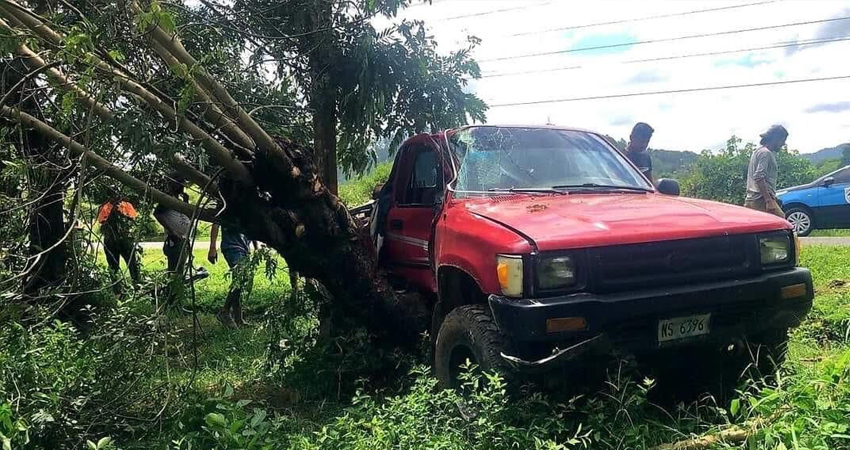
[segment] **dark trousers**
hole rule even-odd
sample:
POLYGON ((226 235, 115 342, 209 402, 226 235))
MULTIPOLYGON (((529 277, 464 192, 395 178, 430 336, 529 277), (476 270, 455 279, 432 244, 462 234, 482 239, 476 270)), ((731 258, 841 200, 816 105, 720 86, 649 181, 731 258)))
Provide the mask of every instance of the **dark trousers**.
POLYGON ((167 236, 163 246, 163 252, 167 259, 167 270, 171 275, 171 279, 165 292, 166 304, 174 304, 178 297, 178 292, 182 292, 183 277, 184 267, 191 250, 187 247, 187 239, 171 236, 167 236))
POLYGON ((167 259, 167 270, 170 272, 177 272, 182 273, 182 270, 189 253, 189 249, 183 249, 186 243, 186 239, 172 236, 168 236, 165 241, 163 247, 163 252, 167 259))
POLYGON ((104 236, 104 246, 107 263, 111 272, 116 275, 120 268, 120 258, 124 259, 130 273, 131 278, 136 285, 140 280, 140 265, 139 256, 134 243, 130 238, 119 238, 108 236, 104 236))
MULTIPOLYGON (((248 253, 238 250, 222 249, 222 252, 231 272, 232 279, 230 288, 224 304, 224 310, 232 310, 238 314, 241 321, 241 298, 243 285, 241 283, 240 274, 236 274, 237 266, 248 257, 248 253)), ((250 283, 252 283, 252 275, 251 273, 246 281, 249 285, 245 287, 250 289, 250 283)), ((243 266, 241 269, 245 269, 243 266)))

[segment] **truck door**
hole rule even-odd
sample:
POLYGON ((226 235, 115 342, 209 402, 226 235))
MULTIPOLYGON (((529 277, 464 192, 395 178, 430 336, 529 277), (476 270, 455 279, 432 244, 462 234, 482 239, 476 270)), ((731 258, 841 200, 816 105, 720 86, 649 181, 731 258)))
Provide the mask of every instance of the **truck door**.
POLYGON ((387 216, 385 251, 386 261, 391 272, 402 277, 419 288, 436 292, 436 287, 429 261, 429 242, 431 234, 431 227, 436 211, 436 204, 443 199, 444 187, 444 176, 437 150, 427 145, 413 144, 401 150, 406 153, 400 160, 400 170, 395 180, 392 205, 387 216))
POLYGON ((837 172, 832 175, 833 183, 829 185, 823 185, 818 187, 818 206, 817 219, 819 228, 838 227, 850 227, 850 166, 842 170, 837 172))

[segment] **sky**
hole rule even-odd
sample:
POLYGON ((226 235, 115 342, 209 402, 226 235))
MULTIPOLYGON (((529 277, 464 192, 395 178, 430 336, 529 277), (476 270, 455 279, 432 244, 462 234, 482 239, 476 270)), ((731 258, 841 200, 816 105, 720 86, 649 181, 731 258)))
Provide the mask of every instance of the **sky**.
MULTIPOLYGON (((470 34, 483 40, 473 53, 481 67, 483 78, 471 81, 467 89, 489 103, 488 124, 547 124, 583 128, 626 139, 635 121, 647 122, 656 130, 650 147, 676 150, 720 149, 733 133, 745 141, 758 141, 758 135, 777 122, 789 130, 788 146, 805 154, 850 141, 850 1, 827 0, 663 1, 434 0, 432 4, 417 4, 404 10, 397 18, 422 20, 428 25, 443 54, 466 46, 470 34), (548 102, 558 100, 843 76, 847 79, 745 88, 559 102, 548 102), (847 41, 788 46, 796 43, 837 38, 847 41), (725 32, 766 27, 772 28, 743 32, 725 32), (514 103, 541 102, 549 103, 508 106, 514 103), (692 37, 711 33, 727 33, 716 36, 692 37), (675 57, 714 52, 707 56, 675 57), (560 53, 522 57, 517 56, 554 52, 560 53), (714 11, 681 14, 709 9, 714 11), (782 44, 786 47, 764 49, 782 44)), ((386 19, 374 23, 379 28, 390 25, 386 19)))

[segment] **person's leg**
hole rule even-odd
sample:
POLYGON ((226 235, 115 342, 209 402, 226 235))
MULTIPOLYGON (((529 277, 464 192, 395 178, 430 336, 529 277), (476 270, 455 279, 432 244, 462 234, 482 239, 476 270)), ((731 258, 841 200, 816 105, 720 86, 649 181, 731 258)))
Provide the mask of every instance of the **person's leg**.
POLYGON ((178 261, 178 256, 175 252, 175 247, 173 244, 172 238, 168 237, 165 242, 163 246, 163 253, 166 257, 167 261, 167 272, 174 272, 176 269, 178 261))
POLYGON ((242 252, 224 251, 224 256, 231 270, 231 286, 224 304, 223 309, 230 315, 237 326, 241 326, 246 325, 242 314, 241 299, 243 288, 250 290, 250 284, 253 280, 253 274, 246 272, 249 270, 247 258, 248 254, 242 252))
POLYGON ((116 294, 120 294, 120 279, 117 277, 120 270, 120 250, 117 242, 114 239, 106 238, 104 240, 104 247, 105 255, 109 269, 112 275, 113 290, 116 294))
POLYGON ((121 255, 124 259, 127 265, 132 280, 134 285, 138 286, 140 282, 140 256, 134 242, 129 239, 123 239, 121 242, 121 255))

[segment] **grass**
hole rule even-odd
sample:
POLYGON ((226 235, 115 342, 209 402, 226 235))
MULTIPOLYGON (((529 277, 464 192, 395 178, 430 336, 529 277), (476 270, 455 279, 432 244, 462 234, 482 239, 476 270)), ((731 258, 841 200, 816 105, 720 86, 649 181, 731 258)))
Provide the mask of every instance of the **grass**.
POLYGON ((811 232, 810 236, 815 237, 850 237, 850 229, 818 229, 811 232))
MULTIPOLYGON (((162 421, 104 431, 116 438, 122 449, 161 448, 225 448, 263 448, 242 438, 259 435, 271 449, 522 448, 580 449, 644 448, 760 418, 773 417, 789 404, 792 408, 754 437, 748 445, 750 449, 803 448, 840 448, 841 435, 850 435, 841 425, 850 414, 850 352, 847 339, 850 307, 850 247, 804 245, 800 264, 812 269, 817 296, 812 314, 792 336, 783 384, 780 388, 751 387, 741 394, 744 400, 735 412, 708 404, 685 406, 664 411, 647 402, 646 384, 631 381, 615 370, 603 390, 587 392, 580 399, 550 391, 506 397, 502 380, 490 379, 485 392, 461 399, 455 393, 437 390, 426 368, 418 368, 410 356, 397 356, 371 344, 355 329, 322 337, 315 317, 315 305, 290 299, 286 271, 280 258, 272 259, 278 276, 271 282, 264 274, 267 264, 260 264, 254 279, 254 292, 244 300, 252 325, 236 330, 224 329, 212 316, 221 306, 230 284, 224 260, 213 265, 205 261, 205 250, 194 251, 195 265, 205 265, 212 275, 197 284, 198 322, 177 313, 170 315, 167 343, 156 337, 149 375, 138 384, 154 391, 166 383, 182 394, 162 398, 155 396, 133 406, 132 416, 151 417, 166 403, 162 421)), ((146 249, 143 267, 150 278, 163 269, 166 261, 159 249, 146 249)), ((133 300, 139 306, 134 314, 144 314, 151 309, 143 300, 133 300)), ((62 346, 55 355, 34 361, 58 359, 69 353, 62 346)), ((50 368, 49 376, 67 377, 68 367, 60 371, 50 368)))

